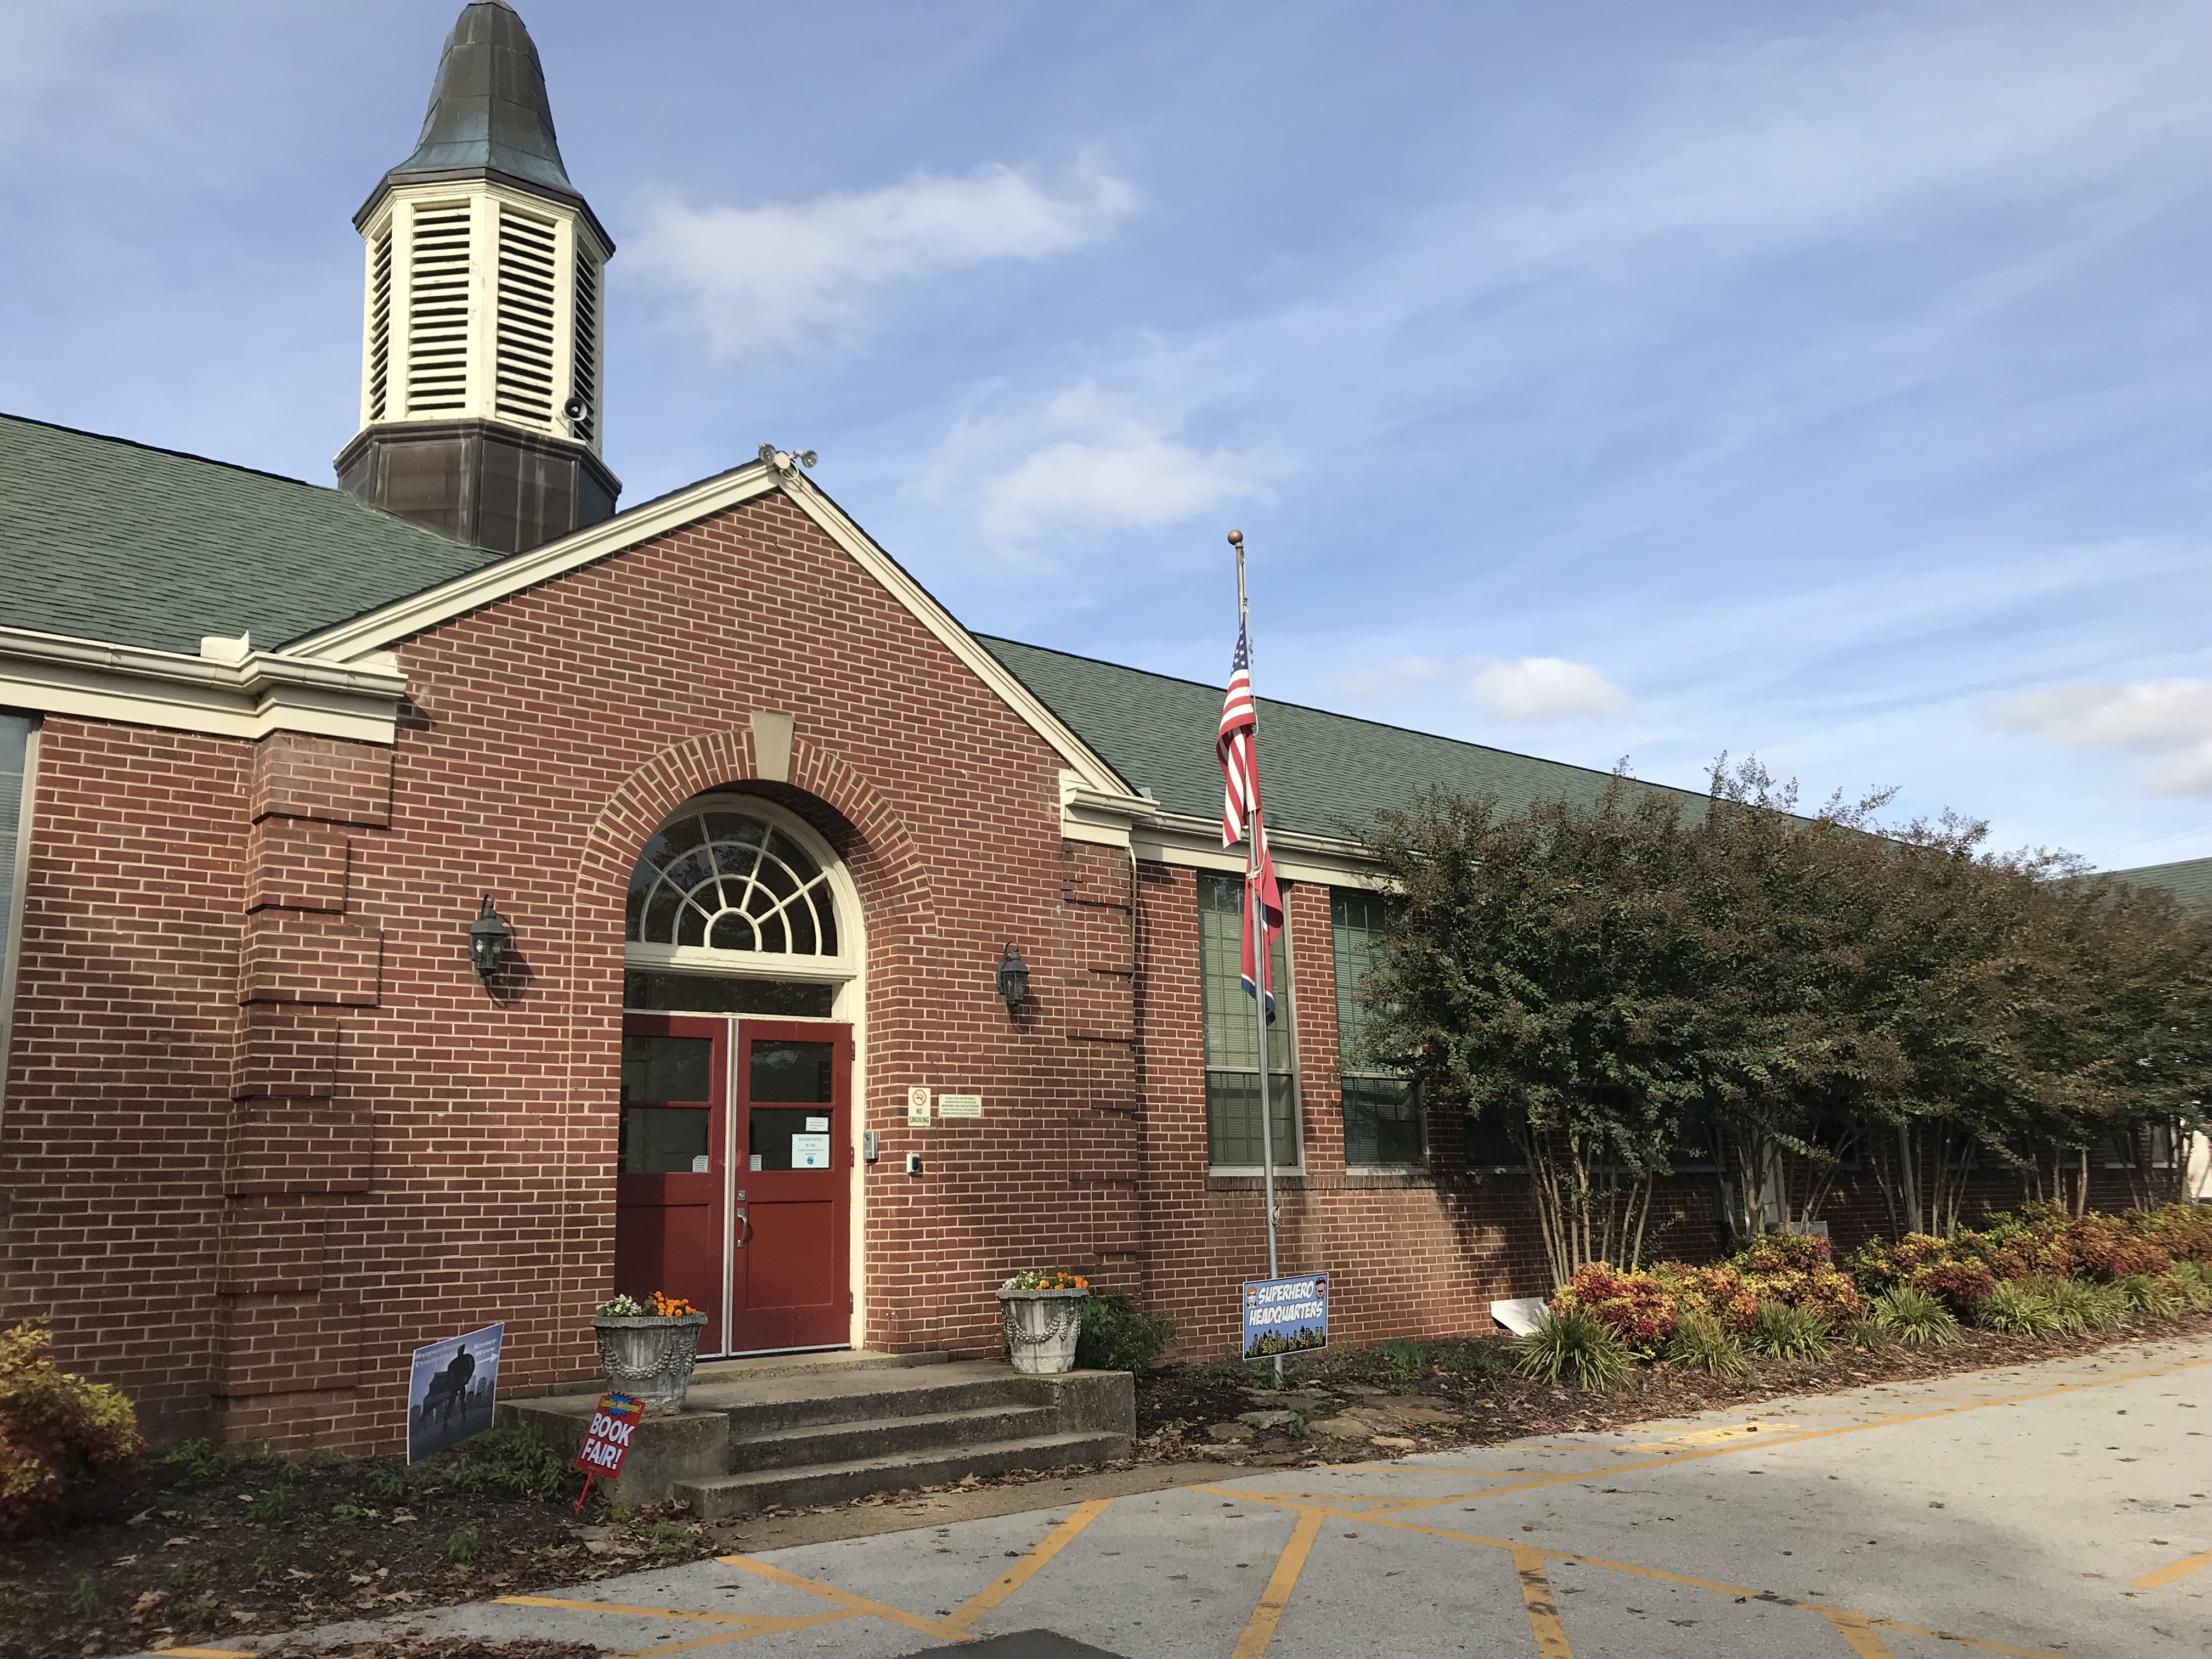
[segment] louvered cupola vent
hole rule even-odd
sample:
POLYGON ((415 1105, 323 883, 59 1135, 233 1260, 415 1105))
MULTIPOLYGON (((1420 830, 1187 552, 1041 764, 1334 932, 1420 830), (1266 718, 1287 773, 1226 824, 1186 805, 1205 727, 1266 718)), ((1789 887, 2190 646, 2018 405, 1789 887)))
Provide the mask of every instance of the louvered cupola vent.
POLYGON ((495 381, 495 413, 550 429, 557 401, 554 391, 556 228, 553 223, 503 205, 500 208, 495 381))
POLYGON ((612 516, 622 485, 602 461, 605 272, 614 244, 568 177, 556 141, 540 61, 521 20, 507 0, 467 0, 445 44, 416 149, 383 177, 353 220, 365 243, 360 429, 335 459, 340 486, 359 501, 495 553, 525 551, 612 516))
POLYGON ((470 203, 466 201, 418 207, 413 216, 408 301, 408 340, 406 410, 409 416, 461 415, 466 404, 469 316, 470 203))
POLYGON ((389 230, 374 240, 371 275, 368 360, 368 418, 373 421, 382 418, 386 409, 390 368, 392 248, 389 230))
POLYGON ((599 273, 589 257, 580 251, 575 260, 574 277, 573 368, 573 392, 583 403, 585 414, 572 424, 573 435, 587 444, 595 442, 598 429, 599 346, 599 273))

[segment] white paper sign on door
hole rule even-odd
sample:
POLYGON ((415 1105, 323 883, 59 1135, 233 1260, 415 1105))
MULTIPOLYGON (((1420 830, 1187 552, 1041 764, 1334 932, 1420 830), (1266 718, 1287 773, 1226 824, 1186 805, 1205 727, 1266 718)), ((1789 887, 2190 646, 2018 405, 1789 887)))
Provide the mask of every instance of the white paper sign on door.
POLYGON ((830 1165, 830 1134, 796 1133, 791 1137, 792 1166, 793 1170, 828 1169, 830 1165))

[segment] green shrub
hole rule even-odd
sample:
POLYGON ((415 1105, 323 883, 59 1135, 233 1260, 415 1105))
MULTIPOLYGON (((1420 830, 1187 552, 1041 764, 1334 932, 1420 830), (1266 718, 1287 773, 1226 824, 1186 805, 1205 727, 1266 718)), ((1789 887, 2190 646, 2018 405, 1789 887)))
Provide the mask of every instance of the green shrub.
POLYGON ((392 1464, 376 1468, 368 1474, 365 1483, 368 1495, 386 1502, 396 1502, 405 1498, 408 1492, 407 1470, 404 1465, 392 1464))
POLYGON ((2094 1299, 2096 1288, 2087 1281, 2069 1277, 2033 1276, 2019 1281, 2032 1289, 2049 1307, 2060 1331, 2070 1334, 2088 1328, 2087 1304, 2094 1299))
POLYGON ((1960 1327, 1957 1318, 1940 1299, 1927 1292, 1900 1283, 1875 1299, 1873 1318, 1899 1342, 1913 1346, 1945 1346, 1952 1340, 1960 1327))
POLYGON ((1380 1346, 1390 1388, 1400 1392, 1416 1392, 1433 1368, 1429 1346, 1404 1338, 1391 1338, 1380 1346))
POLYGON ((96 1587, 88 1575, 79 1575, 72 1589, 70 1600, 72 1610, 82 1617, 89 1618, 96 1615, 101 1609, 102 1602, 96 1587))
POLYGON ((480 1547, 480 1534, 473 1524, 465 1524, 453 1529, 447 1539, 445 1553, 448 1561, 459 1564, 465 1564, 473 1560, 480 1547))
POLYGON ((1749 1369, 1742 1342, 1709 1312, 1694 1309, 1681 1316, 1668 1346, 1667 1358, 1672 1361, 1699 1368, 1717 1376, 1741 1376, 1749 1369))
POLYGON ((440 1476, 449 1487, 468 1493, 493 1489, 520 1497, 550 1498, 558 1492, 569 1467, 553 1449, 526 1431, 517 1428, 495 1428, 473 1437, 447 1455, 437 1466, 440 1476))
POLYGON ((205 1437, 198 1437, 183 1441, 171 1449, 161 1459, 164 1465, 180 1468, 194 1480, 213 1479, 227 1473, 240 1461, 234 1455, 223 1452, 205 1437))
POLYGON ((2179 1289, 2191 1309, 2198 1311, 2212 1307, 2212 1273, 2197 1261, 2176 1257, 2168 1275, 2179 1289))
POLYGON ((1587 1310, 1572 1308, 1552 1315, 1536 1331, 1515 1341, 1517 1369, 1524 1375, 1555 1383, 1571 1376, 1582 1388, 1603 1391, 1618 1388, 1629 1378, 1634 1362, 1621 1339, 1587 1310))
POLYGON ((1837 1340, 1843 1346, 1863 1350, 1885 1350, 1897 1346, 1898 1340, 1875 1314, 1870 1313, 1850 1322, 1837 1334, 1837 1340))
POLYGON ((264 1525, 279 1524, 289 1517, 292 1508, 292 1498, 289 1482, 280 1482, 257 1498, 246 1507, 246 1517, 250 1522, 264 1525))
POLYGON ((27 1322, 0 1334, 0 1539, 27 1532, 128 1470, 144 1449, 134 1408, 119 1390, 61 1370, 51 1359, 52 1332, 43 1321, 27 1322))
POLYGON ((1480 1340, 1446 1345, 1440 1349, 1435 1360, 1438 1370, 1448 1374, 1496 1378, 1508 1375, 1514 1368, 1510 1347, 1504 1343, 1480 1340))
POLYGON ((1176 1340, 1178 1327, 1172 1315, 1145 1313, 1127 1292, 1095 1292, 1084 1302, 1075 1363, 1079 1369, 1128 1371, 1141 1375, 1153 1367, 1176 1340))
POLYGON ((2164 1274, 2139 1273, 2122 1277, 2115 1282, 2136 1312, 2150 1318, 2168 1319, 2177 1317, 2188 1305, 2186 1297, 2177 1283, 2164 1274))
POLYGON ((1780 1301, 1762 1302, 1743 1341, 1753 1352, 1778 1358, 1825 1359, 1833 1347, 1831 1321, 1815 1309, 1795 1307, 1780 1301))
POLYGON ((2008 1279, 1998 1284, 1976 1310, 1976 1322, 1984 1328, 2008 1334, 2038 1338, 2059 1334, 2065 1327, 2058 1311, 2048 1297, 2030 1282, 2008 1279))

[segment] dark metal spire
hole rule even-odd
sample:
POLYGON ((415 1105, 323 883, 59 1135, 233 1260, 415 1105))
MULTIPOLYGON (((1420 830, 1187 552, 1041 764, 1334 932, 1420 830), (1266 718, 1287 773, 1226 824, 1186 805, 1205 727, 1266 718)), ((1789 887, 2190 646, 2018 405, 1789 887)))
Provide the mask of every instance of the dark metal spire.
POLYGON ((472 0, 463 9, 445 45, 417 145, 410 156, 387 173, 355 219, 362 225, 390 189, 400 185, 488 178, 590 210, 568 177, 559 151, 540 60, 523 21, 507 0, 472 0))

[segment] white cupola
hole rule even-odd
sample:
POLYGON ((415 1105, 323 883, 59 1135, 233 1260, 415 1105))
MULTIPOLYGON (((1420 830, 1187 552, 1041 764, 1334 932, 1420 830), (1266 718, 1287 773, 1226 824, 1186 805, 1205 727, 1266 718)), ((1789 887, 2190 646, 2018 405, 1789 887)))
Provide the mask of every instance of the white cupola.
POLYGON ((354 221, 367 244, 361 430, 336 460, 342 486, 358 499, 471 544, 501 551, 520 551, 611 516, 621 486, 601 462, 605 270, 613 244, 568 178, 558 150, 539 58, 520 18, 505 0, 473 0, 461 12, 444 49, 416 149, 383 178, 354 221))

